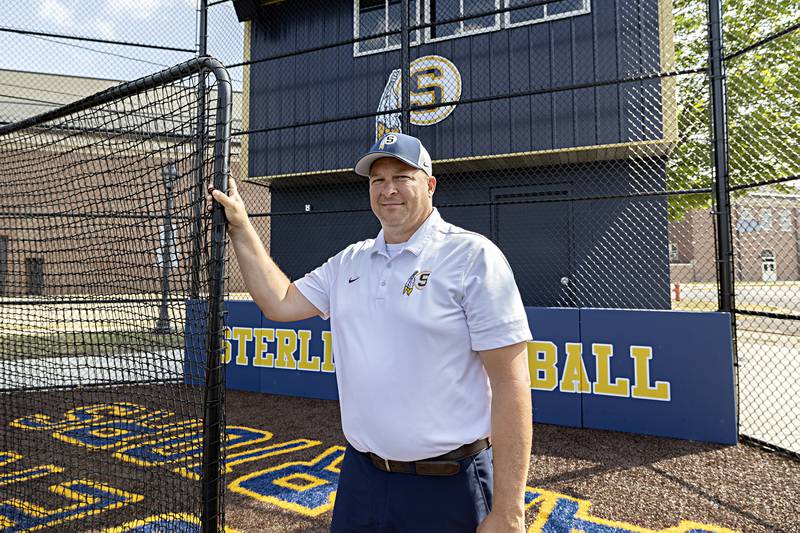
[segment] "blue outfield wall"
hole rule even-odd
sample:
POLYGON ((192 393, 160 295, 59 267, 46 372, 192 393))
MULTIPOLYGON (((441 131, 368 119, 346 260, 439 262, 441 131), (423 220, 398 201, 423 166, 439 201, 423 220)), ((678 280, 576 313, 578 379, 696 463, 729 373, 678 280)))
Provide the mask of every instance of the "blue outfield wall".
MULTIPOLYGON (((734 445, 737 441, 731 329, 729 314, 595 309, 537 308, 526 308, 535 340, 527 345, 533 404, 534 422, 612 430, 734 445)), ((288 323, 269 322, 252 301, 228 301, 225 349, 227 388, 232 389, 324 399, 338 399, 329 322, 318 318, 288 323)), ((185 382, 195 385, 202 385, 205 349, 201 341, 205 326, 198 320, 186 320, 185 382)), ((202 316, 203 302, 188 301, 187 317, 202 316)))

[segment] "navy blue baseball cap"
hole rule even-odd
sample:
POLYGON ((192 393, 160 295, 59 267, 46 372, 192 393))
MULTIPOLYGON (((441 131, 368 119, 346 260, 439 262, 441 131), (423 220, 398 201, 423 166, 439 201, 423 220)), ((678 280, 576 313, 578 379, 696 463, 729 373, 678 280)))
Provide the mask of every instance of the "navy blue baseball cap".
POLYGON ((429 154, 420 141, 415 137, 400 133, 388 133, 372 146, 370 150, 357 161, 354 170, 359 175, 368 177, 373 163, 378 159, 385 157, 393 157, 413 167, 424 171, 428 176, 432 176, 432 162, 429 154))

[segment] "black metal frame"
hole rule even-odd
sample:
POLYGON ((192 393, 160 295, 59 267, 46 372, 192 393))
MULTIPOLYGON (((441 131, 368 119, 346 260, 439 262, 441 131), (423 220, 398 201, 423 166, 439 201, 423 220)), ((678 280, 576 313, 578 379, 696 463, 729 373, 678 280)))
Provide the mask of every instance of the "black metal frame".
MULTIPOLYGON (((204 532, 219 531, 221 524, 222 511, 221 458, 221 446, 223 434, 224 375, 220 368, 222 351, 224 278, 225 272, 226 221, 223 209, 216 203, 212 214, 210 263, 209 268, 209 311, 207 323, 205 388, 203 432, 202 501, 201 527, 204 532)), ((11 124, 0 126, 0 136, 41 125, 63 117, 172 83, 193 75, 199 75, 202 80, 197 98, 204 103, 198 106, 198 148, 205 151, 205 76, 210 74, 216 78, 217 103, 213 155, 213 182, 216 190, 227 191, 230 162, 230 149, 232 106, 232 88, 230 78, 222 63, 208 56, 202 56, 142 78, 119 85, 45 113, 11 124)), ((202 202, 204 197, 203 188, 205 179, 199 171, 196 185, 200 195, 195 203, 202 202)), ((202 169, 204 160, 201 152, 198 169, 202 169)), ((197 210, 196 217, 202 216, 201 210, 197 210)), ((198 219, 196 228, 203 228, 198 219)))

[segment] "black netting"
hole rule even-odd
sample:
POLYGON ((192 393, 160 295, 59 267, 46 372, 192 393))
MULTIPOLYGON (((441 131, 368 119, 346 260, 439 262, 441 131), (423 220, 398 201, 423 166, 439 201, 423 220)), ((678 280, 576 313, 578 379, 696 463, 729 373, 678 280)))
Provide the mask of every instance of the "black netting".
POLYGON ((226 167, 225 141, 214 133, 219 120, 228 120, 229 92, 219 90, 223 83, 194 61, 137 82, 132 82, 55 112, 59 116, 39 118, 0 129, 0 181, 9 198, 0 212, 0 324, 0 409, 2 510, 3 526, 15 531, 54 527, 65 530, 77 519, 80 529, 96 530, 146 516, 178 512, 199 518, 209 497, 209 474, 223 483, 218 462, 208 465, 209 450, 221 442, 219 363, 207 358, 208 346, 219 352, 222 325, 213 320, 222 298, 222 265, 214 262, 210 214, 206 211, 203 182, 226 167), (65 498, 76 506, 67 513, 63 505, 65 498))

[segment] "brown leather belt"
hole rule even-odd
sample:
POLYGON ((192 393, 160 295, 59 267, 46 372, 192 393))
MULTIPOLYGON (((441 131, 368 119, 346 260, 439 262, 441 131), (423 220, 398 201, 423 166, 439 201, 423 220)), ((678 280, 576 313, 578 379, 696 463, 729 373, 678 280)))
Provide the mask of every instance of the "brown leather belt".
POLYGON ((370 452, 366 453, 375 467, 386 472, 438 476, 449 476, 457 474, 461 467, 458 461, 477 454, 491 446, 490 438, 485 438, 462 446, 448 453, 432 458, 410 462, 388 460, 370 452))

